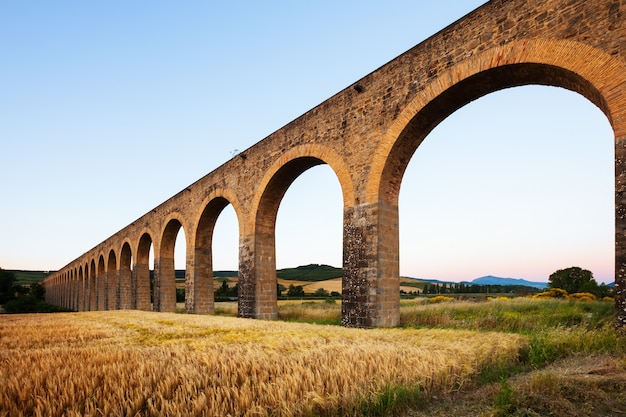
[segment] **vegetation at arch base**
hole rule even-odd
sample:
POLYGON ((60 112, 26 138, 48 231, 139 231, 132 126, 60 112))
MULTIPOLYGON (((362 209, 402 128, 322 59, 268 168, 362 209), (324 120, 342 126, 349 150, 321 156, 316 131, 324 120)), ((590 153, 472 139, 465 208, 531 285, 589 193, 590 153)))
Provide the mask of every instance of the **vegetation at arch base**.
POLYGON ((14 273, 0 268, 0 305, 5 313, 38 313, 49 312, 66 311, 65 309, 49 304, 44 301, 45 297, 45 287, 40 283, 33 283, 29 285, 20 285, 16 283, 16 278, 14 273))

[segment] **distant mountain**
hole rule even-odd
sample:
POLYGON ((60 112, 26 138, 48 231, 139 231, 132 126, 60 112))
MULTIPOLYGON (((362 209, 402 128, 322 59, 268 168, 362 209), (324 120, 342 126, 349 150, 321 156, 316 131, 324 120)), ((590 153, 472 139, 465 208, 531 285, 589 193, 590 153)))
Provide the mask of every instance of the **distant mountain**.
POLYGON ((528 281, 524 279, 512 278, 504 278, 493 276, 482 276, 484 277, 477 278, 471 281, 470 284, 483 285, 519 285, 537 288, 540 289, 546 288, 549 284, 546 282, 536 282, 528 281))

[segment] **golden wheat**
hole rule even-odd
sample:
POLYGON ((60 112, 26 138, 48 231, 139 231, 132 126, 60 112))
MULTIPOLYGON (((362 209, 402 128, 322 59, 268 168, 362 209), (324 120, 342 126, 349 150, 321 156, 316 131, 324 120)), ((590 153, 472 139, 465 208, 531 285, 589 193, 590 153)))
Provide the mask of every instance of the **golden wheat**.
POLYGON ((5 316, 0 324, 0 415, 127 415, 286 416, 324 413, 330 415, 357 409, 359 401, 378 394, 387 386, 419 387, 425 392, 453 390, 485 366, 515 360, 526 339, 516 335, 464 331, 393 329, 349 329, 333 326, 251 320, 228 317, 183 315, 129 311, 5 316))

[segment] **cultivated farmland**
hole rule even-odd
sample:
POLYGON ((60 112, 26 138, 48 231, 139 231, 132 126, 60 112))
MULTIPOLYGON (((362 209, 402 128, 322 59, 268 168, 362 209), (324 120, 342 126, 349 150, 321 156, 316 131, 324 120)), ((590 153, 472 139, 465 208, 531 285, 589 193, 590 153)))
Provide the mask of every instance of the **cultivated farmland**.
POLYGON ((523 337, 511 334, 427 329, 349 329, 332 326, 250 320, 227 317, 199 316, 130 311, 3 316, 0 325, 0 415, 204 415, 208 416, 245 415, 357 415, 398 386, 415 395, 456 390, 483 369, 515 361, 526 342, 523 337))

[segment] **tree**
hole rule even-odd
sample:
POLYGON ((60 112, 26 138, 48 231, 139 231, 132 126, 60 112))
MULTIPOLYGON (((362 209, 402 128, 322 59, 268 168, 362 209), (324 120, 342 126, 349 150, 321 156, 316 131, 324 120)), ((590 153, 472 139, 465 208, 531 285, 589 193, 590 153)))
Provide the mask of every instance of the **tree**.
POLYGON ((4 270, 0 267, 0 304, 4 303, 15 298, 16 288, 15 284, 16 278, 14 273, 9 271, 4 270))
POLYGON ((582 269, 579 267, 571 267, 569 268, 559 270, 551 274, 549 278, 549 288, 559 288, 564 290, 571 294, 581 292, 592 292, 589 290, 597 290, 598 287, 592 273, 588 270, 582 269))
POLYGON ((30 285, 30 294, 34 297, 39 300, 44 300, 45 298, 45 287, 40 283, 34 283, 30 285))
POLYGON ((305 294, 302 286, 298 285, 299 286, 295 286, 292 284, 288 287, 287 296, 292 297, 303 297, 305 294))
POLYGON ((318 297, 327 297, 329 296, 329 292, 323 288, 319 287, 314 293, 315 296, 318 297))

